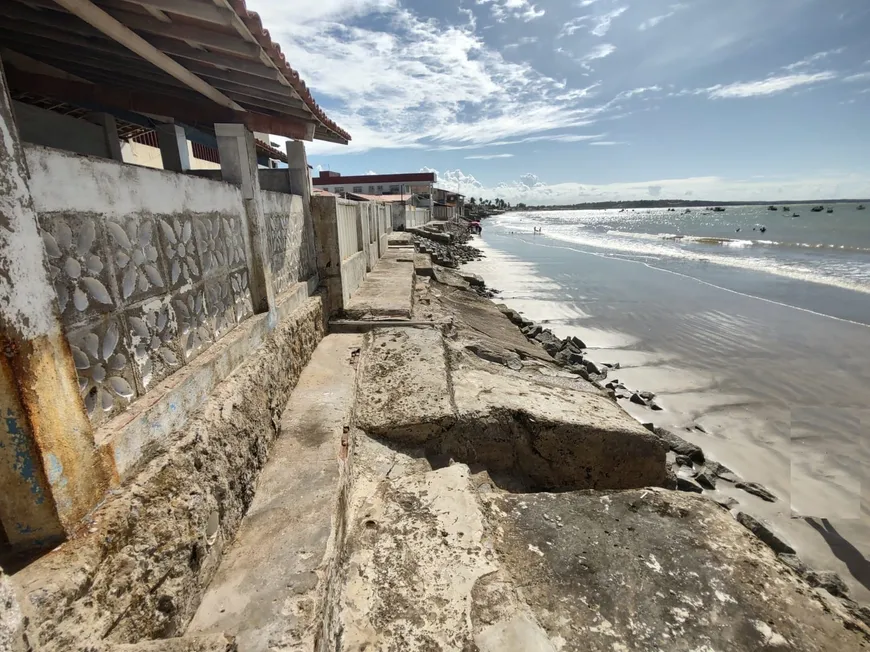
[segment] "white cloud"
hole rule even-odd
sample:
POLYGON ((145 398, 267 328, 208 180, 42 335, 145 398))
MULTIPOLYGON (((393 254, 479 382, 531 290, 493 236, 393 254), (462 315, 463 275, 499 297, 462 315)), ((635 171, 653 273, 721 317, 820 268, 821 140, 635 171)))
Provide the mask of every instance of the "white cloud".
POLYGON ((530 36, 526 37, 521 37, 513 43, 504 46, 504 49, 508 49, 517 48, 524 45, 528 45, 536 43, 538 40, 538 36, 530 36))
POLYGON ((846 49, 842 47, 835 49, 816 53, 801 60, 783 67, 783 69, 791 71, 809 66, 814 63, 828 57, 840 54, 846 49))
POLYGON ((493 17, 499 22, 503 22, 509 17, 513 17, 525 22, 529 22, 545 15, 545 10, 539 9, 528 0, 477 0, 476 4, 480 5, 485 4, 490 4, 493 17))
POLYGON ((514 154, 504 153, 506 154, 498 154, 478 155, 466 156, 465 159, 470 160, 490 160, 497 159, 510 158, 514 157, 514 154))
POLYGON ((740 82, 727 85, 718 85, 704 89, 700 89, 700 93, 706 92, 712 99, 735 98, 743 98, 774 95, 796 87, 827 81, 836 78, 836 73, 828 71, 812 74, 796 74, 780 76, 772 76, 762 80, 747 82, 740 82))
POLYGON ((843 78, 843 81, 848 82, 854 82, 870 80, 870 72, 864 72, 860 73, 854 74, 843 78))
POLYGON ((573 35, 589 22, 592 26, 589 30, 590 34, 601 37, 609 31, 612 21, 623 14, 629 7, 623 6, 612 11, 598 16, 592 15, 587 15, 574 18, 565 23, 558 34, 556 38, 563 38, 573 35))
POLYGON ((500 197, 513 204, 520 202, 551 205, 584 202, 648 199, 652 196, 662 198, 694 197, 702 200, 765 201, 778 197, 794 200, 813 200, 821 196, 833 198, 870 197, 870 178, 860 174, 843 174, 805 178, 782 178, 762 180, 733 179, 711 176, 592 185, 576 181, 553 184, 547 183, 533 173, 522 175, 518 180, 486 184, 460 170, 449 170, 444 174, 438 174, 439 186, 490 199, 500 197))
POLYGON ((590 31, 591 34, 598 36, 604 36, 609 30, 613 20, 623 14, 628 9, 627 5, 614 10, 595 19, 596 24, 590 31))
POLYGON ((646 87, 640 87, 626 91, 622 91, 616 96, 615 100, 625 99, 629 99, 635 96, 641 95, 649 93, 662 91, 661 87, 657 85, 646 87))
POLYGON ((590 143, 590 145, 597 146, 614 146, 628 144, 622 141, 595 141, 590 143))
MULTIPOLYGON (((586 70, 592 70, 590 62, 608 57, 615 52, 617 48, 614 45, 607 43, 596 45, 592 50, 581 56, 576 56, 562 48, 557 48, 555 51, 560 54, 567 56, 586 70)), ((558 96, 563 99, 572 99, 572 93, 578 96, 586 96, 595 86, 584 89, 580 89, 558 96)))
POLYGON ((666 19, 675 15, 680 10, 686 8, 686 5, 678 3, 670 6, 671 11, 664 14, 655 16, 642 22, 637 28, 641 31, 653 28, 666 19))
MULTIPOLYGON (((290 4, 281 0, 251 0, 250 5, 261 14, 273 37, 331 117, 354 137, 348 147, 317 141, 308 147, 312 154, 361 152, 376 148, 405 148, 430 149, 445 145, 478 146, 565 130, 591 123, 606 109, 589 103, 590 90, 565 90, 565 84, 540 73, 528 62, 511 62, 487 45, 471 24, 453 25, 422 19, 410 11, 391 5, 392 0, 367 0, 369 8, 378 12, 378 20, 363 27, 338 15, 303 23, 288 18, 290 4)), ((507 10, 521 12, 532 6, 527 0, 497 0, 507 10)), ((338 0, 324 0, 335 10, 342 5, 338 0)), ((592 57, 606 56, 611 50, 598 49, 592 57)))

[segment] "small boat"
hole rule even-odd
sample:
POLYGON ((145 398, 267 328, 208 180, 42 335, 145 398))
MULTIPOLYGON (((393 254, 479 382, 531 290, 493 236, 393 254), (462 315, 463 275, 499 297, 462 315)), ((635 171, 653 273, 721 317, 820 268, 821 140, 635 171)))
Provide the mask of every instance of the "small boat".
POLYGON ((713 212, 725 212, 726 209, 723 207, 717 206, 717 207, 712 208, 713 212))
POLYGON ((793 217, 799 217, 801 216, 797 213, 793 213, 792 216, 793 217))
POLYGON ((857 207, 857 210, 864 210, 867 208, 862 204, 857 207))
POLYGON ((772 205, 770 205, 767 210, 772 211, 776 211, 778 210, 776 206, 772 205))
POLYGON ((822 206, 814 206, 811 210, 811 212, 822 212, 824 209, 824 207, 822 206))
POLYGON ((834 209, 832 208, 828 208, 827 211, 828 214, 832 214, 834 211, 834 209))
POLYGON ((790 210, 790 208, 786 206, 783 206, 782 209, 783 212, 789 212, 790 210))

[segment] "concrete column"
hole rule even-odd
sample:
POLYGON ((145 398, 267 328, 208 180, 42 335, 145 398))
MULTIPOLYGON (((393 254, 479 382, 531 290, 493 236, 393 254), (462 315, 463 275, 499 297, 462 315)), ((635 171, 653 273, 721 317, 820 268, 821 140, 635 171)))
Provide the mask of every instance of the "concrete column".
POLYGON ((252 295, 254 311, 258 313, 267 312, 276 305, 272 280, 271 261, 268 248, 268 226, 262 206, 254 136, 243 124, 215 124, 223 180, 240 186, 246 212, 246 228, 244 232, 249 272, 249 285, 252 295))
POLYGON ((88 116, 88 121, 92 122, 102 127, 108 152, 111 159, 118 161, 123 161, 120 138, 119 137, 116 121, 113 115, 106 113, 93 113, 88 116))
POLYGON ((17 129, 12 118, 11 103, 0 61, 0 270, 0 436, 0 521, 12 546, 33 547, 52 544, 65 537, 104 494, 110 476, 94 446, 93 433, 80 396, 74 363, 57 314, 55 294, 48 275, 46 256, 28 185, 29 177, 17 129))
POLYGON ((191 169, 190 159, 186 135, 182 126, 174 124, 162 124, 155 129, 158 139, 158 143, 161 154, 164 169, 177 172, 185 172, 191 169))
POLYGON ((302 196, 304 216, 304 243, 310 267, 309 272, 312 276, 317 274, 316 255, 316 237, 313 224, 311 201, 312 191, 312 182, 305 149, 303 141, 287 140, 286 147, 291 193, 302 196))
POLYGON ((317 272, 322 284, 326 288, 325 309, 327 316, 334 315, 343 308, 343 297, 341 275, 341 267, 342 259, 339 246, 337 212, 337 198, 333 196, 312 196, 311 201, 311 208, 316 247, 316 262, 317 272))

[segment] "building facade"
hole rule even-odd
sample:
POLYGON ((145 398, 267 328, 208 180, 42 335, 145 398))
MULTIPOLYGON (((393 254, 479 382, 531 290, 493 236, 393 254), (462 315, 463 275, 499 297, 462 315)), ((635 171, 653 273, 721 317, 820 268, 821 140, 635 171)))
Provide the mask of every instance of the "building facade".
POLYGON ((318 177, 312 181, 315 188, 341 195, 348 193, 359 195, 405 195, 411 201, 411 196, 415 195, 422 199, 427 207, 432 208, 436 180, 436 173, 408 173, 377 175, 364 175, 342 176, 339 172, 329 171, 321 171, 318 177))

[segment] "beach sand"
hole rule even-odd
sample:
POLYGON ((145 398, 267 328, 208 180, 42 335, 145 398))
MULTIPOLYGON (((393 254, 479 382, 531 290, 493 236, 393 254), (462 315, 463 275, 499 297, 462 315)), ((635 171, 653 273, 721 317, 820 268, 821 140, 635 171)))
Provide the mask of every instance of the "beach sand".
MULTIPOLYGON (((837 571, 849 584, 854 600, 870 600, 870 327, 800 309, 802 296, 812 299, 813 309, 825 304, 816 287, 797 281, 786 293, 782 279, 776 279, 776 301, 763 299, 768 275, 744 270, 726 270, 739 293, 711 283, 723 272, 683 269, 681 274, 598 252, 584 252, 543 236, 510 235, 491 228, 473 242, 487 257, 464 268, 483 276, 489 286, 502 291, 497 299, 562 336, 577 335, 589 346, 589 359, 621 365, 607 377, 624 382, 630 389, 653 391, 664 410, 655 412, 621 399, 620 404, 640 421, 672 426, 705 450, 707 456, 726 465, 746 480, 762 483, 780 499, 770 504, 720 480, 718 490, 739 500, 740 508, 770 522, 793 546, 812 569, 837 571), (796 307, 784 305, 783 297, 794 299, 796 307)), ((854 300, 867 303, 866 320, 870 324, 870 298, 855 292, 854 300)), ((864 312, 853 307, 848 314, 861 318, 864 312)), ((829 300, 841 302, 842 293, 829 300)))

